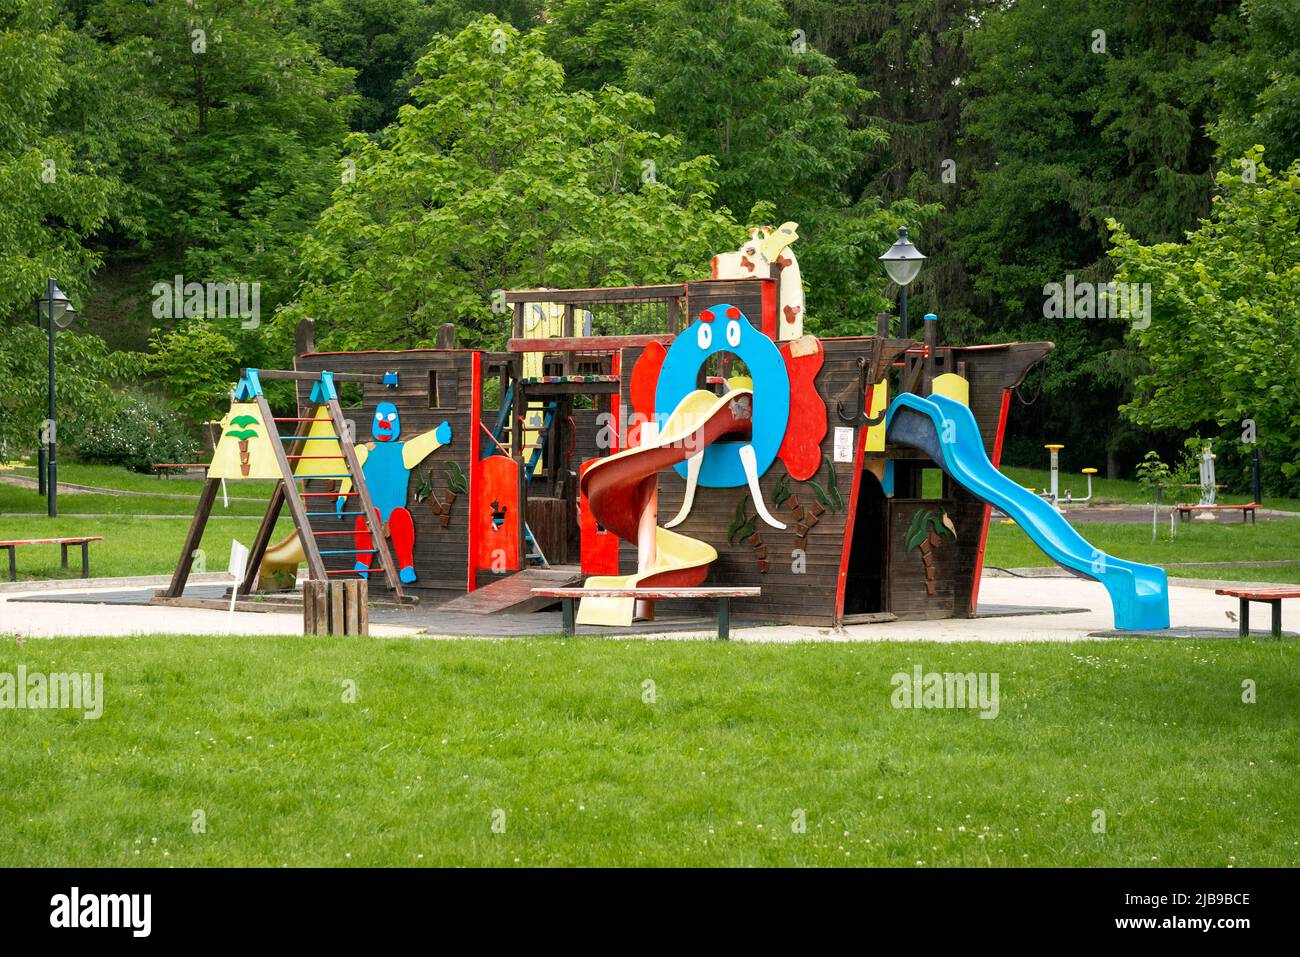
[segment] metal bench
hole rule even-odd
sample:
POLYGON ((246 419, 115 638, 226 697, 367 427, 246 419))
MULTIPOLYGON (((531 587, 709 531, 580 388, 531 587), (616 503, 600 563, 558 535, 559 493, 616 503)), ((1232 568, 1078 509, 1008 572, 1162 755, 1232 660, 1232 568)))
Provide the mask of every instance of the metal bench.
POLYGON ((585 597, 631 597, 644 600, 707 599, 716 599, 718 603, 718 637, 723 640, 729 639, 730 603, 731 598, 759 597, 762 588, 755 587, 616 588, 554 587, 550 588, 532 588, 531 593, 537 596, 559 598, 562 603, 563 634, 570 637, 576 633, 575 618, 575 601, 585 597))
POLYGON ((1269 604, 1272 610, 1271 631, 1273 637, 1281 638, 1281 603, 1283 599, 1300 598, 1300 586, 1278 586, 1258 588, 1230 588, 1216 589, 1215 594, 1239 598, 1239 636, 1244 637, 1249 636, 1249 603, 1253 601, 1269 604))
POLYGON ((82 552, 82 578, 89 578, 88 553, 88 544, 93 541, 101 541, 103 537, 97 536, 80 537, 54 538, 25 540, 0 541, 0 549, 8 549, 9 581, 17 581, 15 553, 18 546, 49 544, 59 544, 61 548, 61 562, 63 570, 68 568, 68 548, 72 545, 80 545, 82 552))
POLYGON ((1238 505, 1179 505, 1175 507, 1179 515, 1180 521, 1186 520, 1192 512, 1201 511, 1240 511, 1244 524, 1248 515, 1252 524, 1256 523, 1256 510, 1260 507, 1258 502, 1238 505))

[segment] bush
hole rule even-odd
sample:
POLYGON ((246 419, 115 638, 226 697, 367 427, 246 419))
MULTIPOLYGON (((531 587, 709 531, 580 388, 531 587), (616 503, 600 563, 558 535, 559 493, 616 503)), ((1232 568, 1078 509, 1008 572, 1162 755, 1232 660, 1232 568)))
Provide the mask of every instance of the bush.
POLYGON ((120 465, 137 472, 150 473, 154 463, 194 461, 199 452, 198 444, 188 433, 175 409, 164 401, 139 393, 128 393, 116 397, 112 405, 98 421, 87 423, 81 433, 73 439, 73 445, 79 459, 90 463, 120 465))

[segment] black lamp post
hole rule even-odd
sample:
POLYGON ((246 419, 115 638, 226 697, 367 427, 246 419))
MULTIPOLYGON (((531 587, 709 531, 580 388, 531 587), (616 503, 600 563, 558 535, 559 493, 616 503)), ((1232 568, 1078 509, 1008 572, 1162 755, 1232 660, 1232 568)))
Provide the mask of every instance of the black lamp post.
POLYGON ((47 455, 38 455, 38 469, 43 477, 49 472, 46 481, 47 513, 50 518, 57 517, 57 472, 55 402, 55 326, 62 328, 70 324, 75 315, 75 310, 65 294, 59 289, 54 278, 49 278, 45 295, 37 301, 38 312, 43 319, 48 319, 48 415, 42 445, 42 452, 48 446, 47 455))
POLYGON ((916 278, 926 257, 908 240, 908 231, 906 227, 898 227, 899 239, 879 258, 889 276, 900 288, 900 338, 909 338, 909 330, 907 308, 908 285, 916 278))

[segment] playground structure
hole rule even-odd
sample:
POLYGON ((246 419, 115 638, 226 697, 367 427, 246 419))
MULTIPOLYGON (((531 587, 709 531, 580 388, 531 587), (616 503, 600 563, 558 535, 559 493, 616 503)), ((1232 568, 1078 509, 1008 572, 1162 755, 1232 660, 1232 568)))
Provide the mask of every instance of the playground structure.
POLYGON ((1050 503, 997 472, 1013 389, 1054 347, 1048 342, 960 346, 939 344, 937 316, 926 315, 923 339, 895 339, 883 314, 872 335, 820 339, 806 332, 803 285, 792 250, 797 226, 754 229, 740 250, 714 257, 708 280, 640 287, 508 291, 511 331, 505 352, 454 348, 454 329, 439 337, 440 349, 317 352, 310 319, 300 324, 293 370, 245 370, 217 445, 204 493, 172 583, 155 601, 182 601, 190 563, 221 479, 272 478, 278 480, 237 594, 290 588, 301 564, 310 580, 371 576, 370 596, 467 613, 527 612, 556 603, 546 592, 576 585, 606 593, 583 596, 576 622, 616 629, 656 614, 638 590, 672 597, 688 615, 712 612, 711 598, 691 599, 690 587, 735 588, 734 613, 762 621, 818 624, 975 616, 991 506, 1008 514, 1055 562, 1107 589, 1119 629, 1158 629, 1169 625, 1165 572, 1113 558, 1088 545, 1050 503), (292 379, 299 399, 296 413, 276 418, 260 390, 261 379, 292 379), (272 545, 275 522, 287 504, 297 532, 272 545), (926 498, 926 473, 936 471, 941 492, 926 498))

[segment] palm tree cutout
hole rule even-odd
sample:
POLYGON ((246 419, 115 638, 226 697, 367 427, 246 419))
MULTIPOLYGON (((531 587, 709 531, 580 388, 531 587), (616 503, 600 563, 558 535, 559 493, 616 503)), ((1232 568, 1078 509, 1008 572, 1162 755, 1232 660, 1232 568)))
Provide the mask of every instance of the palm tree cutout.
POLYGON ((934 549, 941 543, 944 536, 956 538, 956 528, 946 512, 936 513, 929 509, 922 509, 914 514, 905 537, 906 549, 908 553, 920 548, 925 574, 927 595, 936 595, 935 566, 935 558, 934 549))
POLYGON ((466 494, 468 487, 464 473, 457 462, 446 462, 447 490, 445 498, 439 498, 433 487, 433 468, 428 470, 418 478, 414 496, 418 503, 429 499, 431 511, 439 517, 443 528, 450 524, 452 506, 459 495, 466 494))
POLYGON ((231 419, 226 435, 238 440, 238 446, 240 454, 240 466, 241 474, 246 478, 250 473, 249 439, 257 438, 258 434, 253 427, 259 424, 258 418, 250 415, 241 415, 231 419))
POLYGON ((728 543, 732 545, 744 542, 750 545, 755 555, 757 566, 760 573, 765 573, 769 570, 768 550, 757 527, 757 517, 749 514, 747 499, 740 498, 733 519, 728 529, 728 543))

